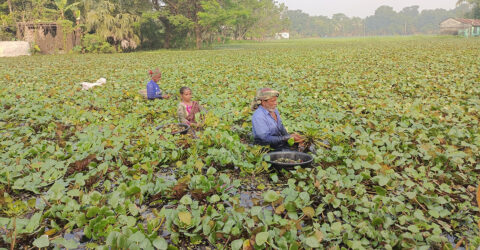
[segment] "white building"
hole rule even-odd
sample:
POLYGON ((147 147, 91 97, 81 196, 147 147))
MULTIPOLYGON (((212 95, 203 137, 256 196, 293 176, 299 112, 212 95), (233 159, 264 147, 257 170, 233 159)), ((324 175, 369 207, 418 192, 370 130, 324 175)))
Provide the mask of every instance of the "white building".
POLYGON ((282 39, 289 39, 290 35, 288 31, 282 31, 284 32, 276 33, 275 35, 275 39, 279 40, 282 39))

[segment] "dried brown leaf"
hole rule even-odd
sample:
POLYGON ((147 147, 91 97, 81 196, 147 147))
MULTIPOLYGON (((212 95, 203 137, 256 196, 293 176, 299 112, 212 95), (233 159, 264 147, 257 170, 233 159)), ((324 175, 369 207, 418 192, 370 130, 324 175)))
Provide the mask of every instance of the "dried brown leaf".
POLYGON ((92 162, 98 162, 96 159, 96 155, 94 154, 89 155, 89 156, 82 160, 80 160, 70 164, 67 170, 66 175, 67 177, 77 172, 82 172, 88 170, 88 165, 92 162))

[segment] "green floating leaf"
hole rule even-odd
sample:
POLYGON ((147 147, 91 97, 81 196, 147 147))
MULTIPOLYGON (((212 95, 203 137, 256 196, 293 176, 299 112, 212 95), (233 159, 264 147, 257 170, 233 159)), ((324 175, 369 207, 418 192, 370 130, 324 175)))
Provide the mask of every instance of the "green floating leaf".
POLYGON ((125 194, 127 197, 130 196, 134 195, 141 192, 141 189, 139 187, 135 186, 131 187, 130 187, 125 194))
POLYGON ((140 243, 146 239, 145 236, 142 232, 138 231, 137 232, 131 235, 128 239, 130 241, 137 242, 135 243, 140 243))
POLYGON ((242 239, 239 239, 232 241, 231 245, 231 249, 233 250, 237 250, 242 249, 243 244, 244 240, 242 239))
POLYGON ((384 219, 380 217, 376 217, 376 218, 372 220, 372 225, 374 226, 378 226, 384 223, 384 219))
POLYGON ((153 246, 158 249, 161 250, 166 250, 168 248, 168 244, 166 240, 162 237, 157 237, 153 242, 153 246))
POLYGON ((410 225, 409 227, 408 225, 408 230, 412 232, 413 233, 418 233, 420 232, 419 228, 415 225, 410 225))
POLYGON ((383 186, 387 185, 390 180, 390 178, 386 176, 382 175, 378 175, 380 176, 377 176, 378 180, 378 184, 381 186, 383 186))
POLYGON ((206 174, 209 175, 214 175, 217 171, 215 168, 211 167, 209 167, 206 174))
POLYGON ((73 249, 78 248, 79 244, 79 243, 72 239, 68 240, 67 240, 63 238, 60 238, 53 240, 52 243, 60 245, 66 248, 67 249, 73 249))
POLYGON ((210 203, 215 203, 220 201, 220 197, 219 196, 215 194, 216 195, 212 195, 210 198, 210 203))
POLYGON ((41 248, 48 247, 50 243, 49 242, 48 236, 46 235, 42 235, 42 236, 36 239, 33 243, 33 245, 39 248, 41 248))
POLYGON ((311 247, 312 248, 316 248, 320 247, 320 243, 318 239, 316 237, 312 236, 311 236, 307 238, 306 238, 305 242, 307 246, 311 247))
POLYGON ((280 195, 274 191, 270 190, 266 192, 263 195, 264 200, 267 202, 273 202, 277 201, 280 197, 280 195))
POLYGON ((331 229, 335 236, 336 235, 340 235, 340 234, 343 229, 342 223, 340 222, 335 222, 331 225, 331 229))
POLYGON ((180 212, 179 211, 178 216, 181 222, 187 225, 190 225, 191 224, 192 216, 190 212, 186 211, 184 212, 180 212))
POLYGON ((87 212, 86 214, 87 218, 92 218, 94 217, 99 213, 100 209, 101 208, 99 208, 95 206, 96 207, 90 207, 87 212))
POLYGON ((307 217, 312 218, 315 216, 315 210, 311 207, 306 207, 302 208, 303 213, 307 216, 307 217))
POLYGON ((377 194, 381 196, 385 196, 387 192, 387 190, 382 187, 378 186, 376 186, 374 187, 377 194))
POLYGON ((272 173, 271 175, 270 173, 270 177, 273 182, 273 183, 277 183, 279 179, 277 174, 276 173, 272 173))
POLYGON ((39 213, 35 213, 30 219, 25 229, 26 234, 27 233, 31 233, 39 227, 41 218, 42 217, 42 213, 38 212, 39 213))
POLYGON ((255 239, 256 245, 261 246, 267 242, 269 235, 269 233, 267 232, 261 232, 257 234, 255 239))
POLYGON ((190 196, 191 195, 185 195, 180 199, 180 203, 184 205, 191 205, 193 201, 192 200, 190 196))

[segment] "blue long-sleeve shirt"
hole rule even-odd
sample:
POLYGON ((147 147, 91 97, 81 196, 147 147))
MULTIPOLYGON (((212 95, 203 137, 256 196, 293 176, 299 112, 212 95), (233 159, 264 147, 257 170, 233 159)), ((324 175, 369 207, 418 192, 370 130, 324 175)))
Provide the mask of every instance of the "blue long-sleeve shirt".
POLYGON ((290 136, 282 123, 279 113, 277 109, 275 109, 275 113, 277 117, 277 121, 275 121, 268 111, 261 106, 259 106, 252 116, 252 130, 254 135, 255 143, 262 145, 269 145, 273 147, 273 148, 280 147, 288 140, 290 136))
POLYGON ((157 83, 152 80, 147 83, 147 98, 150 99, 157 99, 155 98, 163 99, 162 94, 162 92, 159 87, 157 83))

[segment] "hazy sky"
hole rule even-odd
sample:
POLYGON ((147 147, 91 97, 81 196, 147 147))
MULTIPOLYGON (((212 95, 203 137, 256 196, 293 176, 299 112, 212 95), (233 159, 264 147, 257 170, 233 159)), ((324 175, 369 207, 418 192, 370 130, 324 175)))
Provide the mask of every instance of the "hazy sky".
POLYGON ((379 6, 384 5, 392 6, 397 11, 409 6, 416 5, 420 5, 420 10, 425 9, 433 9, 438 8, 451 9, 455 8, 457 0, 276 0, 280 3, 285 3, 289 10, 294 10, 299 9, 311 15, 321 15, 330 17, 334 14, 339 13, 343 13, 350 17, 356 16, 363 18, 370 15, 373 15, 375 11, 379 6))

